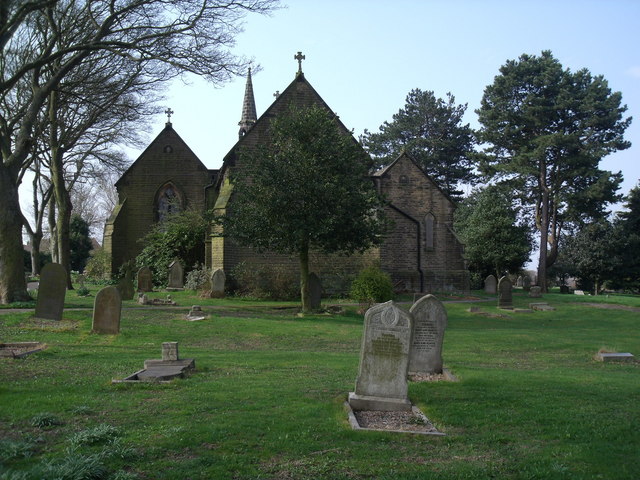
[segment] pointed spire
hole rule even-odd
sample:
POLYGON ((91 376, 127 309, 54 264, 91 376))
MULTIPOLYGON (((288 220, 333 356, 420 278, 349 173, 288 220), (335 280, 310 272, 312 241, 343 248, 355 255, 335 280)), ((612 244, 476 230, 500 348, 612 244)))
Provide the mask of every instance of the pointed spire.
POLYGON ((249 67, 248 72, 244 98, 242 112, 242 116, 241 121, 237 124, 240 126, 239 137, 244 136, 250 129, 257 120, 257 116, 254 97, 251 74, 251 70, 249 67))

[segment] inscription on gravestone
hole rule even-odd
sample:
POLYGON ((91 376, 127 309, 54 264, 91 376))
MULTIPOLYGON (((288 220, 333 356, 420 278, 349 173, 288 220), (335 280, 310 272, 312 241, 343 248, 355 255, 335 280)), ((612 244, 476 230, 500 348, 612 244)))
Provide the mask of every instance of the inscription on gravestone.
POLYGON ((408 398, 407 372, 408 368, 411 333, 411 315, 401 310, 392 301, 373 306, 365 313, 364 331, 360 355, 360 363, 358 376, 356 380, 355 392, 349 393, 349 403, 354 410, 370 410, 407 411, 411 409, 411 404, 408 398))
POLYGON ((426 295, 420 299, 411 307, 410 312, 413 317, 413 331, 409 362, 409 374, 419 373, 438 374, 443 372, 442 349, 444 334, 447 323, 447 314, 443 305, 434 295, 426 295))
POLYGON ((66 291, 66 270, 62 265, 55 263, 49 263, 43 267, 41 272, 35 311, 35 317, 38 318, 60 321, 62 316, 66 291))

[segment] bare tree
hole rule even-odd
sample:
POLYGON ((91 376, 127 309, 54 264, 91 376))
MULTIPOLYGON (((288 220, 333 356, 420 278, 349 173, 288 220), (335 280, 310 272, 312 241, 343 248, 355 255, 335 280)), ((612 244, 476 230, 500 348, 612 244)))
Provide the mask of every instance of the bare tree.
POLYGON ((33 161, 30 155, 34 142, 35 123, 48 101, 51 112, 56 99, 51 97, 65 79, 90 58, 108 53, 116 57, 131 59, 153 77, 167 79, 189 72, 203 76, 215 84, 221 84, 233 75, 242 73, 249 62, 230 53, 243 16, 250 12, 267 13, 276 7, 277 0, 176 0, 169 3, 164 0, 95 0, 88 2, 77 0, 6 0, 0 3, 0 148, 2 156, 0 167, 0 242, 0 304, 28 298, 23 272, 21 231, 23 219, 19 204, 18 189, 23 174, 33 161), (62 31, 59 27, 62 18, 70 28, 62 31))

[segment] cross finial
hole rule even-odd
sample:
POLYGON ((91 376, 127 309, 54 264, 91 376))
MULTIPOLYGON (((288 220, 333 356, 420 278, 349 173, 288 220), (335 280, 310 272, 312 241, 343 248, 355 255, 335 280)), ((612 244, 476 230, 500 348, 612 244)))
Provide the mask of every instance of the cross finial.
POLYGON ((167 108, 164 113, 166 114, 168 118, 167 120, 167 124, 170 124, 171 122, 171 115, 176 112, 170 109, 172 108, 167 108))
POLYGON ((279 89, 278 91, 277 91, 273 94, 273 98, 274 97, 277 99, 280 95, 279 89))
POLYGON ((299 67, 298 72, 296 73, 301 74, 302 72, 302 60, 306 59, 305 55, 302 55, 302 52, 299 51, 294 57, 294 59, 298 61, 299 67))

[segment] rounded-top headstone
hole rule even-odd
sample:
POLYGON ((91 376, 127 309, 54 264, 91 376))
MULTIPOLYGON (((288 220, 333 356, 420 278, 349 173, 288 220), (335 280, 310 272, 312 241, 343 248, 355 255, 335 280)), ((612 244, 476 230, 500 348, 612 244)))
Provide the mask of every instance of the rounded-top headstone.
POLYGON ((184 269, 180 261, 176 259, 170 264, 169 269, 168 288, 184 288, 184 269))
POLYGON ((447 313, 442 303, 434 295, 426 295, 421 298, 410 308, 410 312, 413 316, 413 325, 412 340, 409 361, 409 373, 441 374, 443 371, 442 348, 445 330, 447 325, 447 313))
POLYGON ((513 286, 511 280, 506 276, 499 279, 498 286, 498 308, 505 308, 509 309, 513 307, 512 294, 512 290, 513 286))
POLYGON ((60 321, 62 316, 66 291, 66 270, 62 265, 55 263, 49 263, 43 267, 41 272, 35 311, 35 317, 40 318, 60 321))
POLYGON ((95 297, 94 306, 92 331, 101 334, 118 334, 120 326, 122 298, 119 289, 113 286, 109 286, 100 290, 95 297))
POLYGON ((143 266, 138 270, 137 275, 137 288, 139 292, 151 292, 153 289, 152 273, 149 267, 143 266))
POLYGON ((487 276, 484 283, 484 287, 485 293, 490 294, 494 294, 494 296, 497 292, 497 280, 495 276, 491 275, 487 276))
POLYGON ((212 288, 211 293, 212 293, 212 297, 217 298, 224 296, 226 279, 226 275, 222 269, 216 269, 213 273, 211 279, 211 284, 212 288))

